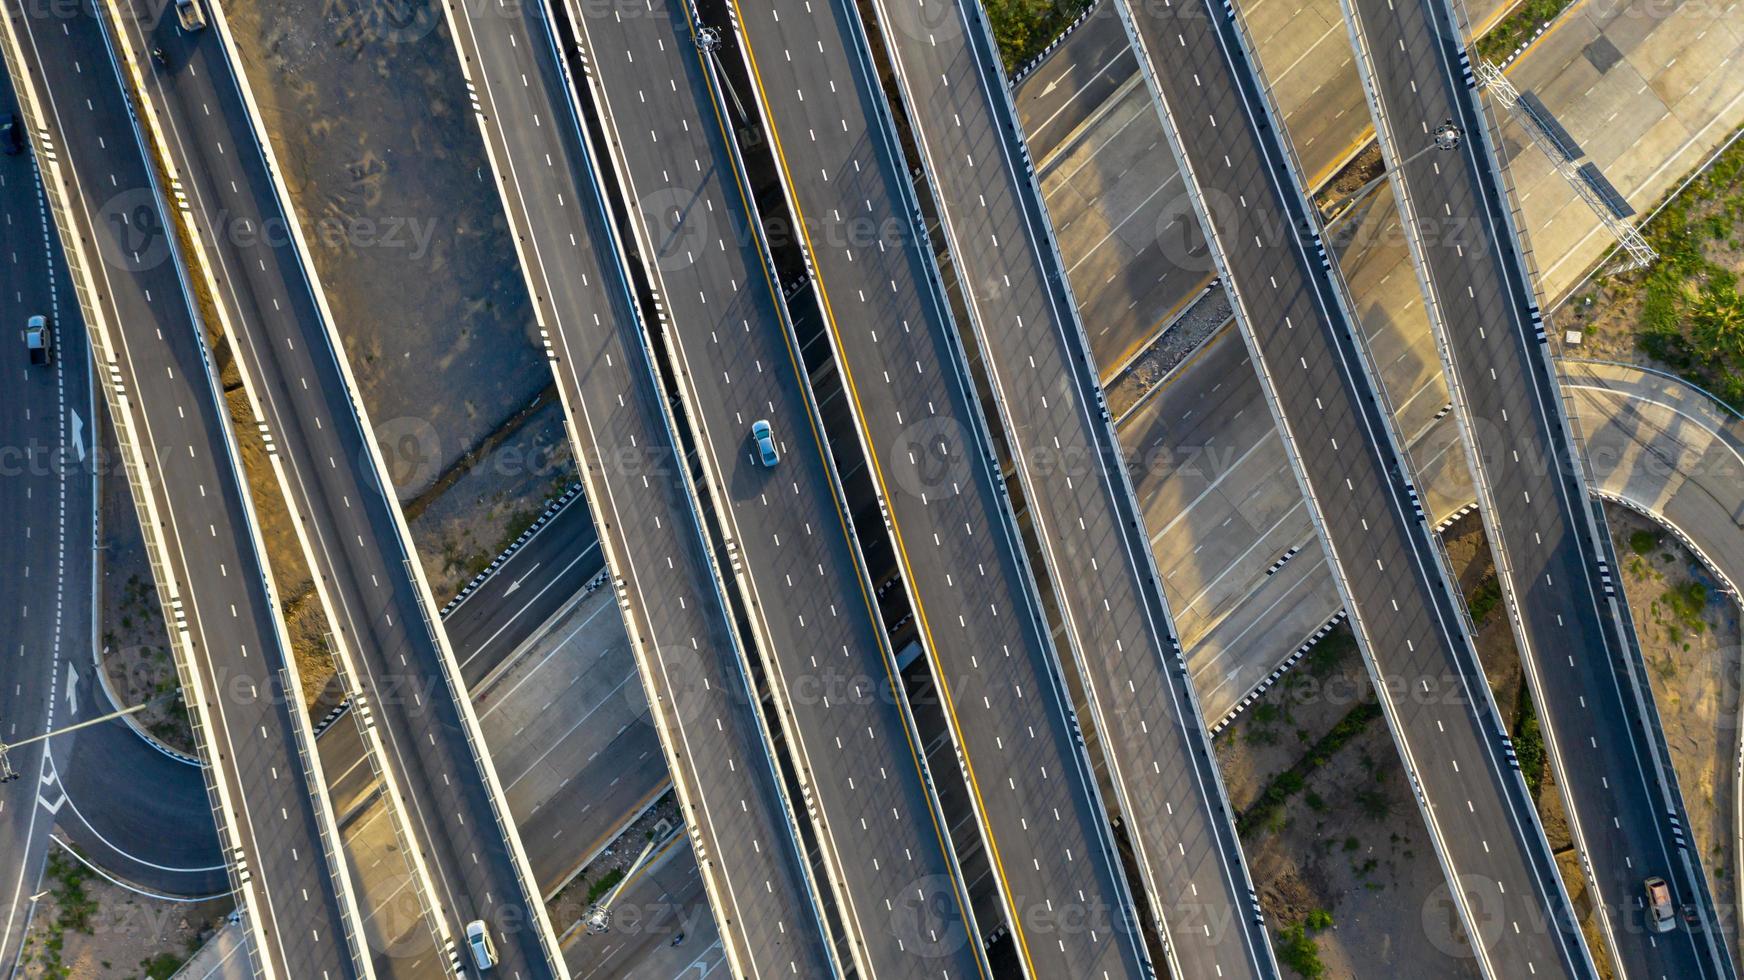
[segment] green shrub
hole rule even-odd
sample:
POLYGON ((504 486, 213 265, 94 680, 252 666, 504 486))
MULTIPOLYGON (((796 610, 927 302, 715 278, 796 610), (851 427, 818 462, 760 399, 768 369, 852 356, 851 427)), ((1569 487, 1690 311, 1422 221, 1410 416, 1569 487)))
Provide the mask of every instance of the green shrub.
POLYGON ((1539 796, 1546 767, 1546 759, 1541 728, 1530 692, 1523 683, 1519 689, 1517 717, 1512 739, 1517 759, 1524 779, 1534 799, 1539 796))
POLYGON ((985 0, 984 5, 994 37, 1008 72, 1012 72, 1035 58, 1076 17, 1094 0, 985 0))
POLYGON ((1299 923, 1287 927, 1279 932, 1276 950, 1279 962, 1306 980, 1318 980, 1326 974, 1326 968, 1320 958, 1317 942, 1308 932, 1304 924, 1299 923))
POLYGON ((1482 626, 1501 602, 1502 596, 1497 578, 1492 574, 1481 581, 1468 598, 1468 611, 1475 625, 1482 626))

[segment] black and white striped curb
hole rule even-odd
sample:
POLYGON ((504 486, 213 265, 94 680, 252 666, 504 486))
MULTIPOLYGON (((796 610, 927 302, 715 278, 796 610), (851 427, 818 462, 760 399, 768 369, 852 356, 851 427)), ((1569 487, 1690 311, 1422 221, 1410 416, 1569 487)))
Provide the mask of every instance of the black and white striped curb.
POLYGON ((313 725, 313 735, 318 737, 345 713, 351 706, 351 698, 347 697, 331 709, 319 720, 313 725))
POLYGON ((1303 546, 1297 545, 1290 548, 1279 558, 1270 565, 1265 573, 1268 577, 1274 575, 1292 558, 1296 555, 1301 552, 1303 546))
POLYGON ((1210 735, 1216 736, 1262 696, 1320 640, 1346 619, 1346 612, 1341 609, 1316 630, 1261 681, 1252 688, 1224 717, 1209 728, 1210 735))
POLYGON ((1463 517, 1477 510, 1477 504, 1473 502, 1461 506, 1448 516, 1437 523, 1434 527, 1436 533, 1443 533, 1463 517))
POLYGON ((1011 75, 1008 85, 1013 91, 1026 78, 1031 74, 1077 29, 1101 8, 1101 0, 1095 0, 1075 18, 1037 55, 1011 75))
POLYGON ((522 547, 582 492, 581 483, 573 483, 564 492, 548 504, 539 517, 465 586, 439 612, 444 617, 480 587, 522 547))

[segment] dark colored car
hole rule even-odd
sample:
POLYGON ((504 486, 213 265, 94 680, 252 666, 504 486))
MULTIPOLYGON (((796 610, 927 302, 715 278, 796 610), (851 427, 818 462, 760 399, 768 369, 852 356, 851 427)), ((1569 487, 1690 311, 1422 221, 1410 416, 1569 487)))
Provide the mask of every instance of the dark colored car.
POLYGON ((23 151, 24 144, 24 135, 22 122, 16 114, 8 114, 0 124, 0 151, 8 155, 16 155, 23 151))

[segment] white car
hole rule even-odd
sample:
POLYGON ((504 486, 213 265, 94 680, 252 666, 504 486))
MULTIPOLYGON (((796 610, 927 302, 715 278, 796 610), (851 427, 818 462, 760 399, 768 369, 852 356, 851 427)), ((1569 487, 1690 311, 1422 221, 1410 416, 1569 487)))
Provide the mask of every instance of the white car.
POLYGON ((465 932, 466 942, 474 967, 481 972, 491 971, 497 963, 497 955, 484 920, 473 920, 466 925, 465 932))
POLYGON ((758 420, 753 425, 751 431, 756 444, 762 465, 768 468, 774 468, 779 463, 779 454, 774 440, 770 423, 766 420, 758 420))

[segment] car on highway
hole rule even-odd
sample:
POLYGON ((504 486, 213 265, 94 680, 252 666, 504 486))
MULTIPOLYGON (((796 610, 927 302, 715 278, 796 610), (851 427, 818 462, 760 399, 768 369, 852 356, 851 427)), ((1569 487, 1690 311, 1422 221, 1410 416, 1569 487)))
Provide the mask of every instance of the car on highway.
POLYGON ((198 0, 176 0, 176 9, 178 20, 182 29, 186 32, 192 33, 202 30, 206 25, 205 15, 199 4, 198 0))
POLYGON ((53 343, 52 330, 45 315, 35 315, 28 318, 24 331, 24 339, 31 364, 47 364, 53 359, 53 343))
POLYGON ((770 423, 765 419, 760 419, 754 423, 751 430, 753 438, 756 444, 762 465, 769 468, 775 467, 779 461, 779 453, 776 447, 770 423))
POLYGON ((17 155, 22 151, 24 144, 22 122, 16 114, 8 114, 0 124, 0 151, 8 155, 17 155))
POLYGON ((493 970, 497 962, 497 955, 484 920, 473 920, 466 925, 465 932, 466 942, 474 967, 481 972, 493 970))
POLYGON ((1661 933, 1668 932, 1674 929, 1676 924, 1676 915, 1669 886, 1663 878, 1655 876, 1647 878, 1644 883, 1648 924, 1653 931, 1661 933))

